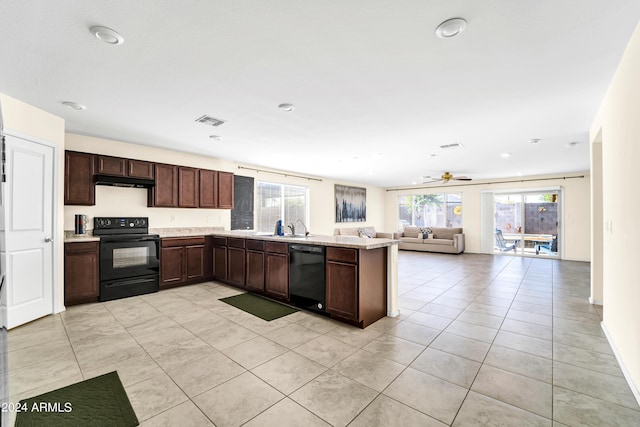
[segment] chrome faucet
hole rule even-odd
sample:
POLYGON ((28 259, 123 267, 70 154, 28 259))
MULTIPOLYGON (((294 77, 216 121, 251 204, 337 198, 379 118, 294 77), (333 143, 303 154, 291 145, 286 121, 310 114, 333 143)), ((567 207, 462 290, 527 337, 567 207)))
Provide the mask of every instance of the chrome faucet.
POLYGON ((292 237, 293 235, 294 237, 296 233, 295 232, 295 228, 294 223, 290 223, 287 227, 290 229, 292 237))
POLYGON ((304 228, 305 230, 305 236, 308 236, 309 234, 309 232, 305 224, 304 223, 304 222, 299 219, 298 218, 297 222, 300 222, 304 228))

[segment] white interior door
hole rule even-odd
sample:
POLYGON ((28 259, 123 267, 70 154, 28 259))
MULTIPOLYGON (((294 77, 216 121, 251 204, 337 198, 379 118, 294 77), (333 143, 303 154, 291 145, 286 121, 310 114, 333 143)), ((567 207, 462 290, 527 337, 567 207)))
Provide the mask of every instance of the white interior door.
POLYGON ((52 147, 33 141, 6 135, 6 179, 4 199, 5 229, 5 239, 2 257, 7 278, 7 320, 9 329, 52 313, 53 309, 53 219, 54 154, 52 147))

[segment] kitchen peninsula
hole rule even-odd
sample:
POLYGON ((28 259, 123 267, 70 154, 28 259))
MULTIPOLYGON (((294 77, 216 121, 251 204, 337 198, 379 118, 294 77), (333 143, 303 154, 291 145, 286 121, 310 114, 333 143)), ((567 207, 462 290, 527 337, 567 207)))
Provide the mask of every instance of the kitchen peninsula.
MULTIPOLYGON (((294 299, 291 291, 294 279, 290 273, 290 262, 295 252, 313 249, 322 254, 320 259, 323 266, 324 280, 319 286, 326 285, 326 298, 316 311, 324 312, 332 317, 364 328, 382 317, 398 315, 398 264, 397 241, 392 239, 364 238, 349 236, 275 236, 242 231, 213 233, 213 279, 284 301, 298 303, 302 298, 294 299)), ((306 280, 313 280, 312 274, 302 272, 306 280)), ((301 264, 309 262, 307 257, 301 264)))

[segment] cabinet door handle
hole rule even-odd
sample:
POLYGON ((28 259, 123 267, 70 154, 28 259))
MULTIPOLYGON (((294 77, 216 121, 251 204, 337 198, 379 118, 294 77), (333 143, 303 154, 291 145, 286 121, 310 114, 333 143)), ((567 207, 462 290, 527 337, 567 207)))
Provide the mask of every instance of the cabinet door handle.
POLYGON ((44 241, 48 243, 51 242, 53 242, 53 238, 51 237, 45 237, 44 241))

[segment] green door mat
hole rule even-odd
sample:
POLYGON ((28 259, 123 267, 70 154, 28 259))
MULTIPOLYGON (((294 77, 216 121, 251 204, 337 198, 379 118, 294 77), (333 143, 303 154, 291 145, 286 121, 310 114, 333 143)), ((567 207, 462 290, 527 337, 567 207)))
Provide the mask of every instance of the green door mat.
POLYGON ((270 300, 248 293, 242 294, 230 297, 222 298, 220 300, 264 320, 269 321, 285 316, 300 310, 298 310, 270 300))
POLYGON ((15 426, 19 427, 28 426, 45 426, 49 427, 60 426, 101 426, 120 427, 139 426, 138 420, 128 398, 116 371, 93 378, 34 397, 20 401, 15 426))

